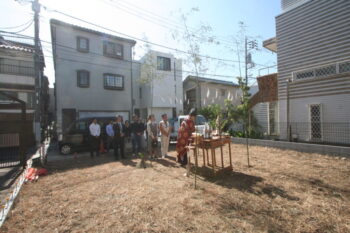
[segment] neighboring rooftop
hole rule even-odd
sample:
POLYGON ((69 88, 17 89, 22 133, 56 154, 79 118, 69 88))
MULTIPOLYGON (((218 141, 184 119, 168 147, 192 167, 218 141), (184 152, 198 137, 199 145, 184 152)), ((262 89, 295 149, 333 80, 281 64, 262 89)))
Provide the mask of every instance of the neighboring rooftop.
POLYGON ((90 33, 104 37, 105 37, 118 40, 123 41, 130 43, 134 45, 136 44, 136 41, 134 40, 128 39, 121 37, 116 36, 114 35, 101 32, 87 28, 71 24, 55 19, 51 19, 50 22, 51 25, 59 25, 72 28, 78 30, 90 33))
POLYGON ((277 38, 275 37, 268 39, 264 41, 263 42, 263 47, 271 51, 276 53, 277 51, 277 38))
POLYGON ((3 48, 12 50, 21 51, 25 52, 34 53, 34 45, 18 42, 9 40, 5 40, 1 35, 0 37, 0 48, 3 48))
POLYGON ((197 81, 197 77, 199 82, 212 83, 217 84, 228 85, 238 87, 238 85, 236 83, 228 81, 215 79, 200 77, 193 76, 189 75, 190 76, 187 76, 183 82, 188 81, 197 81))

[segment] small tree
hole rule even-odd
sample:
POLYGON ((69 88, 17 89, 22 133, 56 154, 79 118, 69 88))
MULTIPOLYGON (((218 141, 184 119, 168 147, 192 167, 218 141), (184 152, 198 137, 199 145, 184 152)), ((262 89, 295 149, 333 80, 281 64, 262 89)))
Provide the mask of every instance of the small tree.
POLYGON ((198 78, 201 75, 205 75, 209 68, 208 57, 202 56, 201 54, 203 46, 214 45, 219 45, 220 43, 216 41, 215 36, 211 33, 213 32, 212 27, 208 24, 201 22, 198 27, 190 29, 188 20, 191 16, 197 12, 199 12, 199 8, 191 8, 191 10, 187 13, 180 12, 181 16, 180 17, 184 30, 176 30, 172 32, 173 39, 177 40, 180 44, 182 42, 186 48, 186 53, 183 59, 184 64, 188 66, 193 72, 196 76, 196 106, 199 110, 201 107, 200 86, 198 78))
POLYGON ((205 117, 208 121, 210 126, 214 129, 218 129, 221 132, 228 126, 227 111, 226 109, 217 104, 213 105, 210 105, 203 107, 199 109, 199 113, 205 117))
POLYGON ((250 89, 248 85, 247 86, 242 77, 237 77, 239 87, 242 93, 241 104, 237 106, 233 105, 231 101, 225 101, 225 108, 227 112, 227 117, 229 125, 230 124, 239 123, 243 124, 244 127, 246 131, 243 135, 248 136, 245 134, 252 135, 253 131, 255 136, 257 130, 259 129, 259 125, 255 117, 251 112, 249 108, 250 95, 249 90, 250 89))

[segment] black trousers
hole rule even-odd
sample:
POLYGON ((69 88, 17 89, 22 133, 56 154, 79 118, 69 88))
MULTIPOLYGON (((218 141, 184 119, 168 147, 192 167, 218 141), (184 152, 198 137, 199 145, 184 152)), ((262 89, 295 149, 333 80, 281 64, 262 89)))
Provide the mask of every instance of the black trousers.
POLYGON ((187 165, 188 161, 188 158, 187 153, 183 155, 183 160, 181 161, 182 163, 182 165, 187 165))
POLYGON ((91 136, 90 134, 90 156, 92 157, 94 156, 94 152, 95 150, 96 156, 99 156, 99 151, 100 137, 91 136))
POLYGON ((108 153, 109 151, 113 146, 114 148, 114 137, 112 136, 107 136, 107 144, 106 142, 107 147, 106 145, 107 148, 106 149, 108 153))
POLYGON ((120 149, 121 158, 125 158, 124 151, 124 147, 125 143, 124 141, 124 137, 120 137, 122 138, 115 138, 114 143, 114 153, 115 159, 118 159, 119 157, 119 151, 120 149))

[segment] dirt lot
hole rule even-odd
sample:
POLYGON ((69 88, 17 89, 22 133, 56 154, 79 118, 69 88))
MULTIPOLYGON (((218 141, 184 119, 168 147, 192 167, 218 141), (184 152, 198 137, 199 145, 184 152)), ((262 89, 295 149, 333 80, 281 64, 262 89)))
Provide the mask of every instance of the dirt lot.
MULTIPOLYGON (((50 175, 40 178, 37 183, 26 184, 23 188, 14 208, 0 231, 7 232, 215 232, 350 232, 350 160, 341 158, 261 147, 250 147, 252 168, 247 167, 245 146, 233 144, 233 172, 215 177, 211 177, 205 173, 206 169, 197 169, 201 174, 198 178, 198 188, 194 190, 194 177, 183 177, 185 169, 175 164, 174 157, 153 162, 151 167, 143 169, 137 167, 138 159, 132 159, 116 162, 110 157, 102 157, 92 160, 87 157, 56 162, 49 164, 50 175)), ((223 150, 227 154, 227 147, 223 150)), ((172 157, 176 154, 171 152, 172 157)))

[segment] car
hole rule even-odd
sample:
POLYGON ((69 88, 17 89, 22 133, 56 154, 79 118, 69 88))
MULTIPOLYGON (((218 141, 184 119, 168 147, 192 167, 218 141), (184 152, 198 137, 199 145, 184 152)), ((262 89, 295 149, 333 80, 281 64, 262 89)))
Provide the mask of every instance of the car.
POLYGON ((105 130, 106 126, 110 121, 116 119, 113 117, 89 117, 87 118, 83 118, 76 120, 69 125, 64 131, 58 142, 59 150, 61 154, 66 155, 76 152, 81 151, 88 151, 90 146, 89 135, 90 135, 89 130, 89 125, 92 123, 93 119, 97 119, 98 124, 100 124, 101 128, 101 139, 106 143, 106 132, 105 130))
MULTIPOLYGON (((179 128, 182 122, 187 116, 188 115, 181 115, 178 117, 169 119, 169 122, 172 127, 172 130, 170 134, 170 142, 172 143, 176 143, 177 141, 177 137, 179 128)), ((205 123, 206 125, 207 121, 205 117, 201 115, 197 115, 196 119, 195 128, 197 133, 202 134, 204 133, 205 123)))

